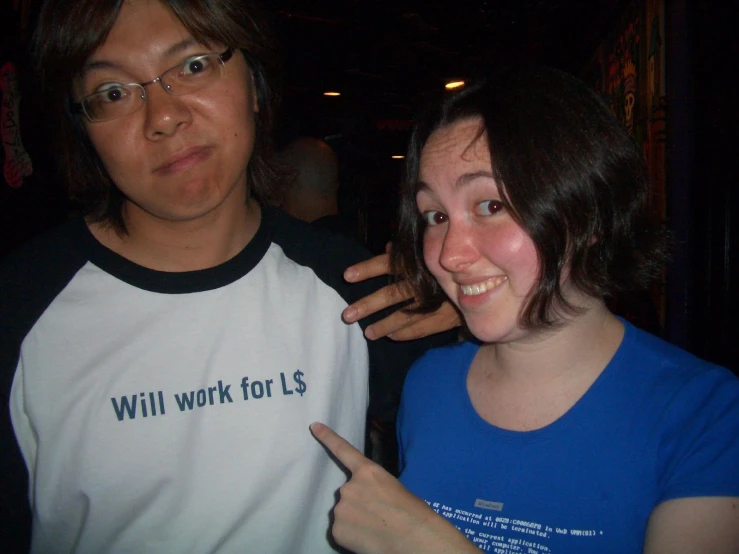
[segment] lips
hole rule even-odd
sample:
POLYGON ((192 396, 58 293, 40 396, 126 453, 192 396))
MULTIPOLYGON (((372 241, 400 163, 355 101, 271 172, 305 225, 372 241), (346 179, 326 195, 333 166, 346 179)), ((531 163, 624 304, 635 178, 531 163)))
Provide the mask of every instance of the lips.
POLYGON ((499 286, 508 280, 506 276, 497 276, 478 283, 467 285, 460 284, 460 288, 464 296, 477 296, 499 286))
POLYGON ((196 146, 181 150, 172 155, 161 164, 154 169, 154 173, 162 175, 166 175, 176 173, 188 169, 209 157, 211 152, 211 147, 196 146))

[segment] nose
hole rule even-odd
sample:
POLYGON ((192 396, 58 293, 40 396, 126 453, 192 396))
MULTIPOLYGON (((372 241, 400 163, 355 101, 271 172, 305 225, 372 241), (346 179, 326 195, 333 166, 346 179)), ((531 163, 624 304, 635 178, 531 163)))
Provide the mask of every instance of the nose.
POLYGON ((439 263, 446 271, 453 272, 463 271, 473 264, 479 257, 479 252, 474 243, 474 237, 468 225, 463 222, 453 222, 449 221, 446 234, 445 234, 439 256, 439 263))
POLYGON ((192 113, 183 97, 171 95, 156 83, 151 83, 146 89, 146 123, 145 134, 151 140, 158 140, 171 136, 176 133, 179 128, 192 122, 192 113))

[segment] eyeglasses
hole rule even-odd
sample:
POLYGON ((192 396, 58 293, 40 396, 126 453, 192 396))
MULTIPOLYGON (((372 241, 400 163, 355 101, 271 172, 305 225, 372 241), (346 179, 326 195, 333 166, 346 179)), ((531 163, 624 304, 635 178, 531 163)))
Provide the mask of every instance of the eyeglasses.
POLYGON ((221 54, 216 53, 194 56, 169 69, 153 80, 142 83, 106 83, 96 92, 85 97, 78 103, 71 104, 72 113, 83 113, 90 122, 100 122, 113 120, 134 113, 144 105, 147 99, 145 87, 158 82, 166 92, 176 96, 181 96, 193 93, 210 86, 225 75, 225 63, 233 56, 233 49, 229 48, 221 54))

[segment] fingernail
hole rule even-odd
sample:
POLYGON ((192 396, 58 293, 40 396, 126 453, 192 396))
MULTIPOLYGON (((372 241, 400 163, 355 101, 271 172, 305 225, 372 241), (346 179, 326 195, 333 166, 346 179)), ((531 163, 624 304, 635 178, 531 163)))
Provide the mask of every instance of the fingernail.
POLYGON ((354 269, 350 268, 345 271, 344 276, 344 277, 347 281, 351 281, 355 279, 357 275, 357 271, 354 269))
POLYGON ((374 340, 376 338, 376 334, 373 328, 371 327, 370 327, 366 329, 365 333, 365 337, 370 340, 374 340))
POLYGON ((357 315, 358 315, 358 311, 356 308, 350 307, 343 312, 344 319, 349 322, 354 322, 357 315))

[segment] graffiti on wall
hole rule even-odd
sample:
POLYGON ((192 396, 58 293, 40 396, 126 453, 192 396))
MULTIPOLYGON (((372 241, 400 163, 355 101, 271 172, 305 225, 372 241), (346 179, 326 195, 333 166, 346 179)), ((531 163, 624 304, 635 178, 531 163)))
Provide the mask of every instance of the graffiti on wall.
MULTIPOLYGON (((650 208, 660 221, 666 221, 666 132, 664 20, 664 0, 633 0, 622 14, 619 22, 610 31, 595 51, 583 77, 603 98, 634 140, 643 150, 650 193, 650 208)), ((618 312, 641 327, 657 331, 648 323, 653 317, 659 320, 658 325, 664 325, 665 311, 665 290, 663 281, 653 288, 648 299, 630 298, 618 307, 618 312)))
POLYGON ((643 150, 648 170, 652 208, 662 221, 665 217, 665 131, 664 48, 664 0, 635 0, 625 9, 618 26, 614 27, 595 51, 585 77, 604 99, 635 141, 643 150))

